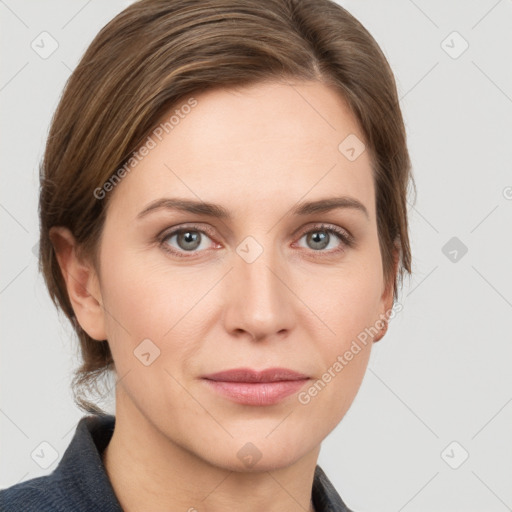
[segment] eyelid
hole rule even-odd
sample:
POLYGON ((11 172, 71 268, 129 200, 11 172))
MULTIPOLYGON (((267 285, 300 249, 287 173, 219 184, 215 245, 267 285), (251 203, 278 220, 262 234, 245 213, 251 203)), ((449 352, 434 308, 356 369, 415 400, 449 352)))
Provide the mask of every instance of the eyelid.
MULTIPOLYGON (((195 254, 208 251, 206 250, 196 252, 192 251, 186 256, 187 252, 169 248, 168 244, 165 244, 164 241, 173 236, 187 230, 196 231, 206 235, 215 243, 214 229, 209 226, 190 223, 184 223, 174 227, 167 228, 157 235, 157 240, 166 252, 180 257, 189 257, 193 258, 195 254)), ((342 245, 351 248, 355 243, 355 239, 349 231, 337 225, 321 222, 307 225, 299 230, 298 240, 308 233, 316 231, 325 231, 334 233, 339 239, 342 245)), ((318 251, 310 250, 317 253, 318 257, 323 254, 327 256, 345 250, 342 248, 329 251, 318 251)))
POLYGON ((300 231, 300 238, 306 234, 312 231, 324 231, 333 232, 337 234, 342 240, 345 243, 349 246, 351 246, 355 243, 355 239, 353 235, 346 229, 336 225, 321 222, 319 223, 314 223, 314 225, 309 225, 305 228, 300 231))
POLYGON ((192 223, 183 223, 175 226, 167 227, 157 235, 157 238, 167 238, 172 235, 182 231, 191 230, 201 232, 206 234, 213 238, 215 230, 209 226, 192 223))

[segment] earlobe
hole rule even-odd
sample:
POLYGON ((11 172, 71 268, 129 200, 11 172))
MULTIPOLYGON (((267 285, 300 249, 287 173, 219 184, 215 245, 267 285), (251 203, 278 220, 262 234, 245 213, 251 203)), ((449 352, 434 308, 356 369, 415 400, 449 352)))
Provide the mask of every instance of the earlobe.
POLYGON ((77 320, 84 331, 92 338, 99 341, 107 339, 106 335, 104 310, 102 304, 101 293, 98 276, 94 268, 90 262, 81 259, 78 254, 75 238, 68 228, 60 227, 52 227, 49 233, 66 286, 67 292, 77 320))

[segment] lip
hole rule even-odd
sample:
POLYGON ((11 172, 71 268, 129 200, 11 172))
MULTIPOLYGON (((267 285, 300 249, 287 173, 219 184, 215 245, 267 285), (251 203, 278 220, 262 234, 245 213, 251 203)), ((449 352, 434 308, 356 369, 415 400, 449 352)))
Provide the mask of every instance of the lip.
POLYGON ((247 368, 239 368, 210 374, 202 377, 211 389, 237 403, 245 405, 263 406, 276 404, 299 390, 310 378, 306 375, 284 368, 271 368, 260 371, 247 368))
POLYGON ((214 381, 231 382, 256 383, 265 383, 283 381, 292 381, 308 379, 307 375, 284 368, 270 368, 260 371, 247 368, 237 368, 203 376, 203 378, 214 381))

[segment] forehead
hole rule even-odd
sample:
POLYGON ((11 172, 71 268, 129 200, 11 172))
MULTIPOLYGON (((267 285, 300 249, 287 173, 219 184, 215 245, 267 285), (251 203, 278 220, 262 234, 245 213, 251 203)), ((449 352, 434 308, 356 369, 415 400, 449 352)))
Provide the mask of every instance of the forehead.
POLYGON ((162 119, 163 124, 178 110, 172 129, 160 130, 160 136, 150 135, 154 143, 153 147, 123 179, 116 188, 110 209, 122 204, 124 214, 134 217, 149 202, 161 197, 184 197, 228 205, 234 211, 248 209, 253 204, 266 205, 277 202, 283 206, 328 195, 351 195, 364 203, 370 214, 374 217, 374 190, 369 151, 364 151, 354 160, 346 157, 346 141, 358 141, 362 148, 363 136, 356 121, 342 97, 333 89, 319 82, 298 82, 287 84, 271 82, 233 89, 216 89, 194 96, 196 106, 180 111, 180 104, 173 107, 162 119))

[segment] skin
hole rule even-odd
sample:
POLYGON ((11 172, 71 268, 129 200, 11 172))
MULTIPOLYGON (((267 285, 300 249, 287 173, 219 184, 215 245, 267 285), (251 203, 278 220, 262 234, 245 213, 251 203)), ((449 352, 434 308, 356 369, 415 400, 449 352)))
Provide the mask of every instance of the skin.
MULTIPOLYGON (((116 428, 104 456, 105 468, 124 511, 205 510, 209 511, 242 510, 247 512, 312 510, 311 489, 321 442, 343 418, 357 394, 368 363, 372 342, 368 343, 307 405, 300 404, 297 392, 272 406, 239 405, 211 390, 200 376, 226 369, 284 367, 309 375, 305 391, 327 371, 364 329, 372 325, 392 308, 392 286, 384 282, 377 230, 374 187, 368 150, 351 162, 337 148, 350 133, 365 140, 352 114, 336 91, 319 82, 271 83, 235 89, 209 91, 195 97, 199 104, 117 185, 111 196, 100 246, 100 272, 76 256, 74 239, 66 228, 53 228, 51 234, 78 322, 92 338, 109 342, 116 366, 116 428), (162 209, 137 220, 137 215, 151 202, 167 196, 218 203, 231 212, 232 220, 162 209), (354 197, 366 207, 369 217, 351 207, 299 217, 290 213, 297 203, 344 195, 354 197), (192 251, 175 235, 158 242, 159 232, 190 223, 212 231, 201 235, 201 245, 192 251), (343 228, 355 237, 351 248, 331 233, 328 245, 319 251, 306 233, 320 231, 319 223, 343 228), (142 340, 150 338, 161 354, 147 367, 133 353, 142 340), (264 250, 251 264, 237 254, 237 247, 250 235, 264 250), (249 441, 261 452, 261 459, 250 468, 236 454, 249 441), (186 257, 173 256, 163 249, 167 245, 186 257)), ((379 341, 386 329, 372 340, 379 341)))

